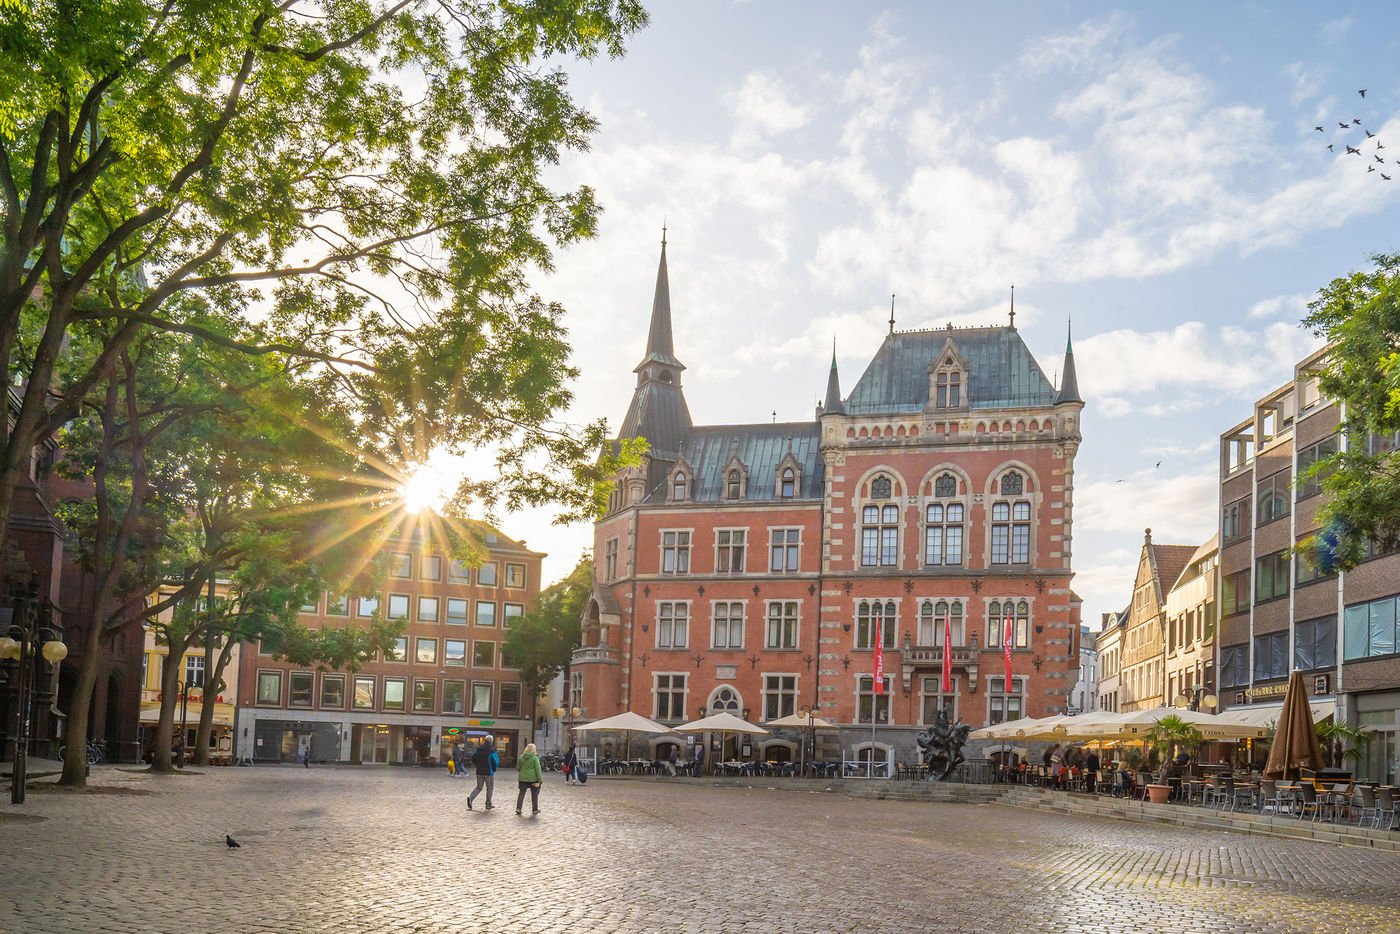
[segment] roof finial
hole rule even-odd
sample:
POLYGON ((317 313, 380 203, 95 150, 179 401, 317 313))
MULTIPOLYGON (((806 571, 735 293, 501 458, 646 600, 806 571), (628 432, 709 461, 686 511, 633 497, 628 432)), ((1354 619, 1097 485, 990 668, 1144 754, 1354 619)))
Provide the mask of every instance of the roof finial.
POLYGON ((661 243, 663 249, 666 245, 667 241, 666 237, 667 233, 667 227, 666 218, 663 214, 663 235, 661 243))
POLYGON ((894 332, 895 318, 894 314, 895 302, 895 293, 891 293, 891 313, 889 321, 889 332, 892 336, 894 332))
POLYGON ((1015 325, 1014 320, 1015 316, 1014 303, 1014 283, 1011 286, 1011 296, 1009 318, 1010 323, 1009 325, 1011 330, 1015 330, 1015 325))

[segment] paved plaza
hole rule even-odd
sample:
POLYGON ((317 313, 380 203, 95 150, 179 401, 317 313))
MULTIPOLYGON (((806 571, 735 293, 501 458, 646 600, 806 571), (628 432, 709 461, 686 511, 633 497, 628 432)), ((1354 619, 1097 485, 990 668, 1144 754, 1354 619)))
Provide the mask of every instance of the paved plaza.
POLYGON ((1101 932, 1400 932, 1400 853, 1048 814, 1004 807, 863 800, 830 793, 677 785, 651 781, 598 780, 573 788, 547 774, 538 818, 514 816, 514 772, 502 773, 496 811, 467 811, 464 798, 474 784, 436 770, 273 767, 210 770, 201 775, 153 776, 130 766, 95 769, 99 790, 80 794, 42 790, 0 814, 0 932, 571 932, 1101 932), (236 851, 223 846, 226 831, 244 844, 236 851))

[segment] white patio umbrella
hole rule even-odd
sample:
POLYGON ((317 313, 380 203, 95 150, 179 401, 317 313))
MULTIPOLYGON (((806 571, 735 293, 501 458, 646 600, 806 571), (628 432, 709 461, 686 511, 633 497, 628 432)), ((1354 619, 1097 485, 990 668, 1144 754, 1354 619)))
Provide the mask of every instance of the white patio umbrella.
POLYGON ((630 758, 630 738, 633 733, 654 734, 674 733, 678 731, 630 711, 577 727, 578 731, 617 732, 625 735, 627 746, 627 758, 630 758))
MULTIPOLYGON (((770 731, 726 712, 721 712, 677 726, 674 731, 681 733, 693 733, 716 732, 721 735, 721 751, 728 734, 769 735, 770 731)), ((713 772, 713 762, 709 763, 713 772)))

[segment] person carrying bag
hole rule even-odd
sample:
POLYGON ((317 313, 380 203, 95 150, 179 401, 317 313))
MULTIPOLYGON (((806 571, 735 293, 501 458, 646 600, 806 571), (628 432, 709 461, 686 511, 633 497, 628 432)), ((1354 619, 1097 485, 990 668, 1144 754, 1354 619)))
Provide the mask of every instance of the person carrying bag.
POLYGON ((539 813, 538 798, 542 780, 542 769, 535 744, 531 743, 526 746, 517 763, 518 777, 518 792, 515 812, 518 816, 522 814, 522 808, 527 789, 531 795, 532 816, 539 813))

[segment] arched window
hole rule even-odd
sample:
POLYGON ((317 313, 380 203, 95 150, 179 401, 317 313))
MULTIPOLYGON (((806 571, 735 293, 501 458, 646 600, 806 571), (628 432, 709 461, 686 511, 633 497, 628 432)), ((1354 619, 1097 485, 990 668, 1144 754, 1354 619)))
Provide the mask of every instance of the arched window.
POLYGON ((896 566, 898 556, 898 507, 892 504, 883 506, 871 505, 865 506, 862 511, 862 566, 896 566))
POLYGON ((892 493, 892 481, 887 476, 879 476, 871 481, 870 490, 870 498, 882 500, 891 498, 892 493))
POLYGON ((954 646, 963 644, 963 609, 961 603, 940 600, 935 604, 931 601, 925 601, 921 609, 920 628, 920 645, 929 646, 942 646, 946 629, 950 635, 954 646))
POLYGON ((935 384, 935 406, 939 408, 958 407, 961 403, 961 371, 952 369, 954 362, 950 357, 937 374, 935 384))
POLYGON ((988 607, 987 634, 987 643, 989 648, 1001 648, 1008 623, 1011 630, 1011 644, 1013 648, 1029 648, 1030 622, 1030 607, 1028 601, 1022 600, 1017 603, 1011 600, 1001 602, 993 600, 988 607))
POLYGON ((949 498, 955 496, 957 492, 957 480, 953 475, 945 473, 936 479, 934 485, 934 496, 940 498, 949 498))
POLYGON ((673 479, 672 500, 685 500, 687 493, 687 480, 686 475, 682 472, 677 472, 673 479))
POLYGON ((897 627, 896 608, 893 601, 877 601, 861 601, 858 607, 855 647, 859 649, 873 649, 878 633, 884 648, 894 648, 895 631, 897 627))
POLYGON ((1021 495, 1024 491, 1024 477, 1018 472, 1013 470, 1008 472, 1002 476, 1000 483, 1000 493, 1003 495, 1021 495))
POLYGON ((783 498, 791 498, 795 496, 796 480, 795 472, 791 468, 787 468, 783 470, 780 481, 780 496, 783 498))
POLYGON ((964 506, 960 503, 939 504, 931 503, 926 507, 925 544, 925 565, 958 565, 962 564, 964 506))
POLYGON ((727 497, 730 499, 738 499, 741 495, 741 473, 736 469, 731 469, 727 476, 727 497))
POLYGON ((726 686, 718 689, 710 697, 707 713, 728 712, 738 716, 742 711, 742 700, 736 691, 726 686))

